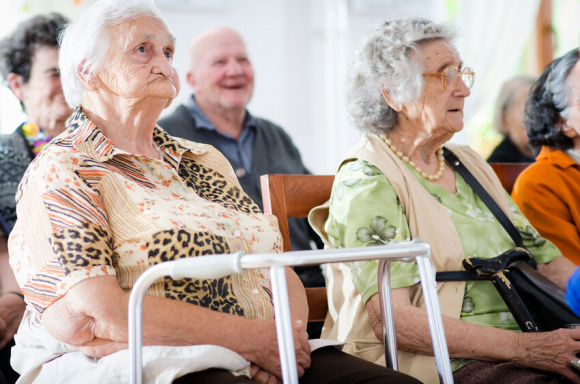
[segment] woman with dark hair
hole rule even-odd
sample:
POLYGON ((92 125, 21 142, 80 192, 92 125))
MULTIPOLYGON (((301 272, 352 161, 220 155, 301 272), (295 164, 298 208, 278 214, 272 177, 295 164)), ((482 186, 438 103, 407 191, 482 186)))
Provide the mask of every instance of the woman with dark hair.
POLYGON ((65 102, 58 70, 58 34, 69 20, 59 14, 53 13, 31 17, 19 24, 12 33, 0 40, 0 74, 4 82, 18 99, 26 116, 26 121, 19 125, 12 133, 0 136, 0 285, 1 289, 0 304, 0 375, 4 374, 7 383, 15 383, 19 375, 10 368, 10 349, 14 344, 13 336, 22 318, 25 307, 23 297, 9 265, 7 240, 16 220, 16 206, 15 197, 19 183, 29 165, 51 139, 64 131, 64 121, 73 112, 65 102))
POLYGON ((576 264, 580 264, 580 205, 579 201, 580 189, 580 70, 578 49, 574 49, 548 65, 532 88, 525 110, 524 121, 532 147, 539 152, 536 163, 525 170, 518 178, 515 184, 512 196, 525 215, 541 235, 555 243, 564 255, 576 264))

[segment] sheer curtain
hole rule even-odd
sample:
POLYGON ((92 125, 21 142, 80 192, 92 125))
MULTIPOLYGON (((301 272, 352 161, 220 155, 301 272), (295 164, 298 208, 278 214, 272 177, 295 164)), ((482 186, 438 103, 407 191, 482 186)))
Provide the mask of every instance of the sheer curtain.
POLYGON ((472 66, 476 73, 475 83, 465 104, 465 122, 475 117, 488 105, 494 101, 503 82, 511 77, 516 75, 515 71, 534 30, 540 0, 462 0, 455 25, 458 29, 458 38, 456 42, 465 66, 472 66))

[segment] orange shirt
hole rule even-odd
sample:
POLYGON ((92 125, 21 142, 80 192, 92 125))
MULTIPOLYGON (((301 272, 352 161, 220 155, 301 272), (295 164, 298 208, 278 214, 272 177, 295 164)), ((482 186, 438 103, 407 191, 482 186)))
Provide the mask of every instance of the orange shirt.
POLYGON ((541 235, 554 243, 566 257, 576 264, 580 264, 580 165, 564 152, 543 147, 536 159, 538 160, 525 170, 518 178, 514 186, 512 197, 524 214, 541 235))

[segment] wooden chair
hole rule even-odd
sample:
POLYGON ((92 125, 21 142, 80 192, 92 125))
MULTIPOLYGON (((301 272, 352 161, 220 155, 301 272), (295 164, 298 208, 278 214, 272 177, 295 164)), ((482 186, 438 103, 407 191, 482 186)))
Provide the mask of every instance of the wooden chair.
POLYGON ((532 163, 490 163, 490 165, 493 169, 497 175, 506 191, 511 194, 515 182, 519 174, 525 169, 532 163))
MULTIPOLYGON (((329 199, 334 179, 334 175, 303 175, 272 174, 261 176, 261 186, 263 199, 264 213, 275 215, 278 219, 283 241, 283 249, 285 253, 291 249, 287 217, 293 217, 304 218, 308 216, 309 211, 316 206, 321 205, 329 199)), ((324 321, 328 308, 326 288, 307 288, 306 293, 309 306, 309 322, 324 321)))

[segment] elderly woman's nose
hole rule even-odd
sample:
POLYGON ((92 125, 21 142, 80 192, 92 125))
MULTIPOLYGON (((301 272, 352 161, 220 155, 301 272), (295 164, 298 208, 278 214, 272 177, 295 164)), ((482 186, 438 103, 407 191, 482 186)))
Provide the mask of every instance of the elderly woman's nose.
POLYGON ((468 97, 470 94, 470 90, 465 83, 461 77, 459 77, 456 88, 454 92, 457 96, 468 97))
POLYGON ((171 61, 167 58, 163 52, 155 55, 154 59, 154 63, 152 71, 155 73, 159 73, 166 77, 170 77, 173 75, 174 69, 171 61))

